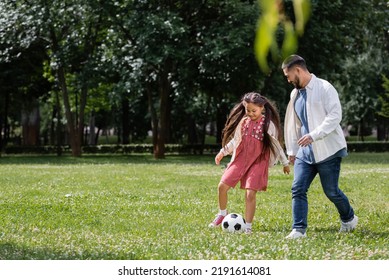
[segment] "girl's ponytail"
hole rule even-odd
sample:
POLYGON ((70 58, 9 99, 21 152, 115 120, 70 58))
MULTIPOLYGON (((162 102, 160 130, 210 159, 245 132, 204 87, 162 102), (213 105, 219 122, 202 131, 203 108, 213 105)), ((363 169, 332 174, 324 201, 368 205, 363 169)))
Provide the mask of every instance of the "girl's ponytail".
POLYGON ((231 111, 228 117, 224 128, 222 132, 222 147, 226 147, 225 146, 233 137, 236 128, 241 120, 245 115, 246 114, 245 109, 243 102, 239 102, 241 103, 236 104, 232 110, 231 111))
POLYGON ((280 117, 275 105, 273 105, 271 101, 263 97, 266 101, 263 106, 264 106, 264 113, 265 117, 264 132, 265 130, 263 142, 264 144, 264 148, 261 156, 262 156, 267 153, 269 149, 273 154, 276 153, 276 149, 273 144, 271 137, 268 132, 269 131, 269 127, 271 122, 273 123, 276 129, 276 135, 277 140, 281 142, 281 136, 280 121, 280 117))

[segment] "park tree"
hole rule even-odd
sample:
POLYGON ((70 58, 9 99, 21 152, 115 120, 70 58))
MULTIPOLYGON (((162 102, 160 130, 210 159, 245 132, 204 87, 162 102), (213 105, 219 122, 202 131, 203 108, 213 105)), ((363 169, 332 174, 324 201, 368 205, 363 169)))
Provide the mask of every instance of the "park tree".
POLYGON ((337 77, 340 94, 344 109, 344 124, 353 126, 360 140, 364 140, 364 135, 370 135, 373 125, 378 131, 377 135, 381 134, 380 129, 386 130, 384 124, 377 113, 379 109, 379 94, 383 91, 382 84, 382 75, 389 72, 388 66, 384 62, 389 60, 388 37, 387 31, 388 23, 386 8, 387 4, 383 1, 372 1, 360 0, 358 1, 348 1, 342 9, 344 14, 347 15, 344 24, 341 29, 344 38, 343 47, 347 51, 341 59, 339 64, 340 70, 337 77))
MULTIPOLYGON (((253 53, 253 43, 255 32, 255 23, 258 15, 255 1, 243 1, 231 0, 227 1, 204 1, 197 3, 185 1, 154 1, 140 2, 116 1, 104 7, 118 36, 119 50, 126 50, 122 54, 116 53, 125 62, 121 64, 121 80, 125 79, 129 96, 147 97, 154 147, 154 157, 163 159, 165 143, 173 139, 177 141, 181 125, 191 131, 187 131, 189 142, 204 142, 205 126, 213 112, 211 108, 226 103, 226 97, 233 96, 234 102, 246 90, 254 88, 259 77, 253 53), (195 134, 199 131, 201 135, 199 139, 195 134), (172 121, 174 114, 179 115, 172 121)), ((222 113, 225 121, 226 110, 223 106, 222 113)))
POLYGON ((346 79, 342 79, 342 83, 338 87, 342 95, 341 94, 343 105, 343 120, 346 125, 350 124, 354 126, 354 129, 359 139, 363 141, 365 135, 371 135, 371 126, 376 122, 379 97, 381 90, 382 81, 380 75, 383 69, 381 50, 372 47, 370 52, 362 53, 357 56, 351 56, 344 61, 342 75, 348 78, 346 79))
MULTIPOLYGON (((182 142, 185 136, 189 143, 204 143, 206 124, 216 122, 218 139, 229 110, 245 91, 258 90, 276 102, 282 114, 290 90, 279 67, 283 57, 295 51, 306 58, 313 72, 338 84, 343 103, 351 108, 347 119, 353 119, 357 106, 350 103, 356 88, 362 101, 371 100, 369 112, 364 119, 371 121, 372 111, 378 107, 377 92, 382 92, 381 84, 376 78, 388 70, 382 62, 387 58, 386 28, 383 1, 345 1, 273 0, 248 1, 243 0, 173 1, 101 1, 42 1, 5 0, 0 2, 1 14, 0 44, 2 75, 14 76, 20 67, 16 64, 29 53, 34 56, 35 73, 39 76, 43 65, 45 76, 50 82, 52 97, 39 100, 63 110, 73 154, 77 156, 81 154, 81 145, 97 143, 90 133, 88 142, 83 138, 85 122, 91 126, 106 127, 116 123, 120 144, 142 139, 150 128, 153 132, 154 156, 163 159, 165 142, 182 142), (38 56, 31 46, 41 46, 44 56, 38 56), (363 83, 368 83, 371 90, 363 91, 363 83), (361 76, 355 75, 356 68, 361 72, 361 76), (377 45, 368 43, 378 39, 377 45)), ((9 95, 1 95, 2 100, 24 101, 21 92, 32 96, 32 91, 24 84, 14 80, 15 84, 8 84, 9 95)), ((3 111, 13 112, 18 109, 2 107, 3 111)))
MULTIPOLYGON (((129 86, 121 94, 142 95, 147 96, 153 138, 154 154, 155 158, 163 158, 165 153, 165 144, 170 133, 171 121, 171 111, 174 97, 173 86, 176 76, 178 64, 183 63, 183 54, 187 49, 185 36, 187 28, 179 14, 180 2, 168 1, 115 1, 108 4, 102 4, 112 23, 114 30, 121 35, 117 40, 123 53, 118 55, 123 58, 126 63, 122 64, 121 73, 125 74, 120 79, 128 79, 125 83, 129 86)), ((128 96, 122 95, 121 99, 124 103, 123 109, 128 107, 128 96)))
POLYGON ((0 101, 1 106, 0 111, 0 133, 0 152, 11 139, 15 144, 32 145, 36 145, 40 144, 39 130, 40 126, 39 100, 47 96, 50 85, 48 81, 43 77, 42 63, 48 58, 45 49, 45 45, 42 41, 38 40, 32 42, 28 39, 24 40, 20 38, 28 35, 24 33, 23 23, 18 13, 11 9, 9 9, 8 2, 0 2, 0 9, 1 22, 0 35, 0 101), (21 131, 14 133, 20 129, 15 129, 16 126, 21 126, 21 131), (14 43, 19 41, 19 45, 14 43))
MULTIPOLYGON (((238 102, 244 93, 255 90, 259 90, 260 81, 264 79, 264 74, 260 72, 254 53, 254 41, 259 10, 257 2, 249 1, 225 1, 203 10, 199 12, 195 28, 193 32, 196 34, 196 41, 192 43, 194 55, 197 59, 196 63, 198 72, 194 72, 196 77, 191 78, 199 82, 199 91, 206 94, 206 98, 203 103, 203 112, 207 112, 215 115, 216 131, 216 142, 221 143, 221 132, 225 124, 226 118, 233 105, 238 102)), ((207 120, 203 120, 204 127, 207 120)))
POLYGON ((99 61, 99 48, 105 38, 104 34, 106 26, 104 26, 104 18, 101 10, 97 5, 93 5, 91 1, 56 1, 51 3, 43 2, 41 8, 45 10, 44 17, 45 23, 43 26, 46 32, 45 36, 51 51, 51 65, 53 70, 56 74, 63 98, 71 147, 73 156, 80 156, 83 136, 85 116, 85 110, 88 94, 91 88, 96 87, 96 80, 92 79, 99 61), (73 97, 74 102, 72 108, 71 99, 73 97))
POLYGON ((63 99, 70 143, 73 156, 80 156, 85 117, 85 108, 89 90, 97 85, 93 78, 99 59, 99 48, 105 38, 104 34, 106 29, 100 7, 92 1, 48 1, 44 0, 32 1, 6 1, 1 2, 3 15, 10 14, 14 16, 6 19, 7 28, 2 31, 2 40, 6 42, 13 42, 2 52, 6 59, 11 60, 15 57, 14 48, 26 48, 38 41, 45 43, 50 67, 55 77, 63 99))
MULTIPOLYGON (((39 1, 32 3, 19 0, 16 6, 12 0, 3 5, 16 15, 23 31, 18 36, 9 29, 9 33, 22 39, 13 41, 12 46, 17 45, 24 46, 41 39, 47 45, 49 70, 48 76, 52 75, 62 98, 73 155, 80 155, 80 149, 87 94, 93 86, 96 68, 102 68, 103 63, 99 62, 99 45, 112 47, 104 50, 105 59, 113 63, 108 67, 104 66, 117 76, 113 92, 117 93, 122 103, 123 123, 128 119, 125 113, 129 106, 131 98, 138 101, 137 96, 144 96, 148 101, 156 158, 162 158, 164 154, 164 144, 174 134, 169 130, 172 126, 171 118, 175 97, 189 95, 185 90, 191 87, 190 97, 205 96, 202 92, 208 92, 216 97, 215 104, 225 102, 225 92, 233 92, 232 86, 238 82, 248 88, 257 77, 250 71, 256 66, 252 59, 252 34, 256 16, 253 1, 205 1, 200 4, 181 1, 151 1, 147 2, 117 1, 96 1, 95 5, 81 1, 51 2, 39 1), (103 29, 105 19, 110 19, 111 29, 103 29), (108 40, 103 44, 104 36, 99 36, 99 31, 107 33, 108 40), (249 77, 251 72, 251 78, 242 83, 246 72, 249 77), (243 29, 242 24, 247 18, 248 14, 250 19, 243 29), (235 31, 231 32, 231 26, 235 31)), ((126 136, 126 125, 123 125, 123 140, 126 136)), ((202 128, 207 120, 203 118, 202 128)), ((204 99, 210 101, 212 96, 204 99)), ((240 87, 239 95, 244 88, 240 87)))

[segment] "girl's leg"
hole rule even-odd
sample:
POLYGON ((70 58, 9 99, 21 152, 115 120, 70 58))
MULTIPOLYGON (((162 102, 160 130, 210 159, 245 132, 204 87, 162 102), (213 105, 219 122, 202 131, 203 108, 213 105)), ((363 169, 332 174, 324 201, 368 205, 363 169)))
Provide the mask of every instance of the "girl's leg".
POLYGON ((246 223, 252 223, 254 217, 256 205, 256 191, 251 189, 246 189, 246 206, 245 217, 246 223))
POLYGON ((220 225, 223 219, 227 214, 227 193, 228 191, 231 187, 221 181, 218 186, 218 194, 219 208, 219 212, 216 216, 216 217, 209 225, 209 227, 216 227, 220 225))
POLYGON ((218 186, 218 193, 219 209, 222 210, 226 210, 227 208, 227 204, 228 198, 227 193, 228 191, 231 187, 226 184, 225 183, 221 181, 218 186))

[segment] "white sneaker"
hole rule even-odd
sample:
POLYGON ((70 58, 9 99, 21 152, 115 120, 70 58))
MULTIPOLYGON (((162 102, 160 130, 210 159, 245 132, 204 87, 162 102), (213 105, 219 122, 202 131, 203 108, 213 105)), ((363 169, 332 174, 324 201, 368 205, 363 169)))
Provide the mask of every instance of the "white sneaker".
POLYGON ((300 232, 295 229, 294 228, 288 236, 286 236, 286 239, 296 239, 306 237, 306 233, 304 233, 304 234, 300 232))
POLYGON ((341 227, 339 231, 340 232, 346 232, 353 231, 356 227, 358 223, 358 218, 355 214, 354 217, 351 221, 347 222, 345 222, 341 221, 341 227))

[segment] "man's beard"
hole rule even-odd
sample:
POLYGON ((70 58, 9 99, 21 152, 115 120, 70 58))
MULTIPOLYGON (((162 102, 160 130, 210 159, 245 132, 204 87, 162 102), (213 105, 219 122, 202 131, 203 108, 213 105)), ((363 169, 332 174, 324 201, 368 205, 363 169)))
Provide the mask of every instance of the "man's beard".
POLYGON ((297 77, 295 80, 294 85, 296 89, 299 89, 297 90, 304 88, 301 86, 300 79, 297 77))

